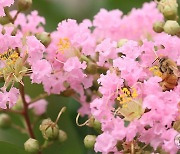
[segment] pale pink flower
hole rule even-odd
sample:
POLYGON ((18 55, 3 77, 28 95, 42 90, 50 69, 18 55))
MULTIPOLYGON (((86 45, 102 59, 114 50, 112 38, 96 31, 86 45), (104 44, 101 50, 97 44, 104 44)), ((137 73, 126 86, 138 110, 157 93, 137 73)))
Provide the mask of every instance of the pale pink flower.
POLYGON ((156 35, 152 28, 154 22, 162 20, 163 18, 162 14, 160 13, 156 7, 156 3, 154 2, 150 2, 152 3, 145 3, 141 9, 133 9, 128 15, 122 16, 122 12, 118 10, 106 11, 108 10, 102 9, 101 9, 99 13, 94 17, 93 25, 95 26, 94 35, 97 39, 97 40, 101 40, 105 38, 110 38, 113 40, 117 40, 117 41, 122 38, 132 39, 133 40, 137 40, 145 38, 156 35))
POLYGON ((101 9, 99 13, 94 17, 93 26, 95 26, 94 34, 97 39, 97 40, 101 40, 105 38, 109 38, 116 39, 119 37, 118 31, 119 32, 121 20, 122 12, 120 10, 116 10, 108 11, 104 9, 101 9))
MULTIPOLYGON (((15 21, 15 23, 14 23, 16 26, 20 26, 21 28, 21 32, 25 34, 32 33, 39 33, 44 31, 43 25, 45 25, 45 18, 38 15, 38 11, 34 10, 36 11, 32 11, 31 14, 30 14, 26 16, 24 15, 26 14, 20 13, 15 21)), ((15 15, 16 11, 12 11, 11 14, 14 15, 15 15)))
POLYGON ((22 45, 22 40, 21 42, 22 35, 19 33, 14 36, 11 35, 12 32, 14 28, 13 26, 7 26, 3 27, 0 27, 0 31, 1 33, 3 29, 5 30, 5 34, 0 33, 0 41, 1 39, 0 52, 1 54, 8 50, 9 48, 14 49, 17 47, 20 47, 21 49, 22 45))
POLYGON ((11 108, 15 105, 18 99, 19 95, 19 90, 15 88, 11 88, 9 92, 2 90, 4 91, 0 92, 0 108, 4 109, 11 108))
POLYGON ((135 84, 139 79, 144 79, 146 76, 146 72, 144 72, 144 70, 138 62, 133 59, 126 57, 122 58, 118 58, 114 60, 113 61, 113 66, 118 68, 121 72, 121 78, 125 79, 127 81, 129 86, 131 86, 135 84))
POLYGON ((31 77, 33 83, 40 83, 44 81, 49 77, 50 77, 50 76, 52 69, 50 64, 47 60, 43 59, 38 61, 37 61, 32 64, 32 70, 33 74, 32 72, 31 77))
POLYGON ((97 63, 98 65, 102 66, 106 64, 111 59, 113 59, 117 57, 117 53, 116 46, 117 48, 117 43, 113 41, 110 41, 112 40, 108 38, 104 40, 98 45, 97 46, 95 50, 97 51, 95 52, 99 52, 99 61, 97 63))
POLYGON ((58 73, 48 75, 50 76, 44 80, 43 81, 44 90, 49 94, 58 94, 66 89, 64 86, 64 82, 66 81, 66 76, 64 76, 62 72, 58 72, 58 73))
POLYGON ((122 47, 118 49, 118 52, 121 53, 125 54, 127 58, 128 57, 134 59, 135 59, 140 56, 141 52, 142 54, 142 49, 141 51, 139 44, 138 46, 138 42, 130 40, 129 41, 125 43, 122 47))
POLYGON ((43 53, 45 49, 44 45, 38 40, 37 39, 35 36, 29 36, 25 39, 27 39, 26 42, 26 46, 24 48, 24 53, 28 53, 28 61, 29 63, 35 65, 33 64, 43 58, 43 53))
POLYGON ((95 41, 93 37, 92 38, 91 32, 89 28, 90 27, 92 26, 91 22, 89 20, 85 20, 81 23, 78 25, 76 21, 71 19, 67 19, 69 20, 65 20, 60 23, 59 24, 57 30, 58 30, 55 37, 57 37, 56 38, 58 42, 60 38, 68 38, 70 40, 71 44, 74 48, 81 48, 83 53, 86 55, 90 55, 94 54, 93 49, 94 51, 95 41))
POLYGON ((112 151, 112 152, 115 150, 113 150, 116 145, 117 141, 112 135, 107 132, 103 133, 96 138, 95 148, 94 146, 95 153, 96 152, 102 152, 103 154, 107 154, 112 151))
POLYGON ((36 115, 41 115, 45 113, 46 111, 48 102, 44 99, 42 99, 40 100, 35 102, 29 105, 29 108, 32 109, 34 110, 32 111, 34 111, 36 115))
POLYGON ((124 80, 118 76, 117 76, 115 71, 113 72, 107 71, 107 74, 105 75, 101 74, 99 80, 98 78, 98 83, 102 84, 101 85, 99 88, 99 90, 105 97, 112 96, 115 94, 117 95, 117 91, 123 84, 124 80))

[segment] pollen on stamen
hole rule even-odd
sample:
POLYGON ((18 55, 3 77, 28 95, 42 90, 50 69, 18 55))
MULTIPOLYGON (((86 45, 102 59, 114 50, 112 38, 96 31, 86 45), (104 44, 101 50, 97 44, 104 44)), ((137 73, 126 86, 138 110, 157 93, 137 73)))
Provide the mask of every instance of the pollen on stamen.
POLYGON ((70 40, 67 38, 60 38, 60 39, 57 45, 58 45, 58 51, 61 51, 59 52, 64 53, 64 49, 65 50, 70 48, 70 40))
POLYGON ((153 75, 157 76, 162 77, 162 71, 161 73, 158 67, 158 66, 153 66, 150 68, 149 69, 153 74, 153 75))
POLYGON ((138 94, 136 89, 132 87, 132 88, 123 87, 121 90, 121 94, 119 94, 119 95, 116 99, 118 100, 120 105, 122 105, 122 108, 127 108, 129 102, 130 102, 134 101, 132 100, 138 97, 138 94))

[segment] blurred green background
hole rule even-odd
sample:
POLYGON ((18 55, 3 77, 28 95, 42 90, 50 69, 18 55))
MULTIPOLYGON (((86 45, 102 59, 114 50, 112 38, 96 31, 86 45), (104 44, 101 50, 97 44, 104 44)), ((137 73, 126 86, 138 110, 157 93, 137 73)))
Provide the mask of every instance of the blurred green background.
MULTIPOLYGON (((45 25, 46 31, 50 32, 56 29, 58 23, 65 19, 71 18, 75 19, 79 22, 86 18, 93 19, 93 17, 101 8, 105 8, 109 10, 114 9, 121 9, 125 13, 129 12, 133 7, 141 7, 143 3, 149 1, 141 0, 33 0, 33 5, 32 10, 37 9, 40 15, 45 17, 46 21, 46 27, 45 25)), ((47 98, 49 104, 47 113, 43 118, 49 117, 53 120, 55 120, 57 116, 59 111, 63 106, 67 106, 67 111, 63 114, 58 123, 60 129, 66 131, 68 136, 68 140, 62 144, 56 143, 50 147, 43 151, 43 154, 91 154, 95 153, 94 151, 85 149, 83 143, 84 137, 88 134, 96 134, 93 130, 87 127, 82 127, 80 128, 76 126, 75 122, 75 118, 77 114, 77 110, 79 106, 78 102, 77 102, 72 99, 63 98, 58 96, 51 96, 47 98)), ((24 142, 28 139, 27 135, 23 134, 12 128, 6 130, 0 129, 0 154, 21 154, 25 153, 23 150, 23 146, 24 142)), ((29 79, 26 79, 26 83, 25 87, 26 93, 30 95, 32 98, 35 97, 43 91, 43 86, 31 85, 29 79)), ((35 133, 38 139, 42 143, 43 141, 42 136, 39 130, 39 126, 40 122, 36 124, 35 133)), ((17 124, 21 124, 19 116, 11 114, 12 118, 17 124)), ((82 119, 83 122, 86 119, 82 119)))
POLYGON ((47 22, 46 26, 46 30, 48 31, 52 31, 56 29, 58 23, 63 20, 66 19, 70 18, 75 19, 80 22, 84 19, 88 18, 89 19, 93 19, 93 17, 100 9, 101 8, 105 8, 109 10, 114 9, 120 9, 125 13, 129 12, 133 7, 140 8, 144 2, 148 2, 151 0, 34 0, 33 3, 33 9, 35 9, 39 10, 39 14, 45 17, 47 22))

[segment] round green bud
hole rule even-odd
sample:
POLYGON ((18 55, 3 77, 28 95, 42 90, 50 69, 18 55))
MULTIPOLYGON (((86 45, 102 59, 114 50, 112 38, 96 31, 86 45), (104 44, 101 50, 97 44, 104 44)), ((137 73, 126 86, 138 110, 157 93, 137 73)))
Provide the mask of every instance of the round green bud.
POLYGON ((65 131, 61 130, 59 130, 59 134, 58 138, 59 142, 63 142, 67 140, 67 135, 65 131))
POLYGON ((5 113, 1 113, 3 114, 0 114, 0 128, 5 128, 3 129, 8 128, 11 126, 11 119, 9 115, 5 113))
POLYGON ((180 27, 177 21, 169 20, 167 20, 164 26, 164 32, 168 33, 166 34, 174 35, 178 34, 180 31, 180 27))
POLYGON ((175 20, 177 17, 177 11, 178 13, 177 8, 176 6, 168 6, 168 5, 164 7, 163 12, 162 12, 165 18, 165 19, 170 20, 175 20))
POLYGON ((5 25, 9 23, 10 23, 10 21, 8 17, 6 16, 2 17, 0 17, 0 23, 1 25, 5 25))
POLYGON ((40 126, 40 130, 42 133, 43 137, 47 140, 54 140, 58 138, 59 132, 59 128, 57 124, 52 121, 50 120, 52 119, 47 119, 43 120, 41 125, 40 126))
POLYGON ((59 134, 59 129, 57 125, 52 126, 48 127, 45 131, 45 138, 49 140, 52 140, 57 139, 57 138, 59 134))
POLYGON ((126 39, 120 39, 117 44, 117 47, 120 48, 121 47, 129 41, 126 39))
POLYGON ((17 4, 18 6, 18 10, 20 11, 24 11, 28 10, 31 6, 32 4, 32 0, 18 0, 17 4))
POLYGON ((51 42, 51 40, 50 33, 44 32, 40 33, 38 33, 35 35, 38 40, 40 40, 43 45, 47 47, 51 42))
POLYGON ((159 22, 155 22, 153 25, 153 29, 155 32, 160 33, 164 31, 164 29, 163 28, 165 23, 162 21, 157 21, 159 22))
POLYGON ((95 119, 93 124, 93 128, 97 131, 100 132, 101 130, 101 123, 97 120, 95 119))
POLYGON ((38 152, 40 148, 39 143, 37 140, 30 138, 24 143, 24 148, 26 152, 33 153, 37 153, 38 152))
POLYGON ((84 139, 84 144, 86 148, 93 148, 96 141, 96 136, 94 135, 87 135, 84 139))

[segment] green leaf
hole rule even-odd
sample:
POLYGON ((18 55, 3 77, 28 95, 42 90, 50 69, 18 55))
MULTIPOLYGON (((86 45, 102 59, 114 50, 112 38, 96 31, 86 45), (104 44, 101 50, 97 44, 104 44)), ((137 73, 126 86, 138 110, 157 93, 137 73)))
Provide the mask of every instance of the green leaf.
POLYGON ((26 152, 21 148, 17 146, 10 143, 5 142, 1 141, 0 142, 0 152, 3 154, 13 154, 11 153, 16 154, 27 154, 27 152, 26 152))

